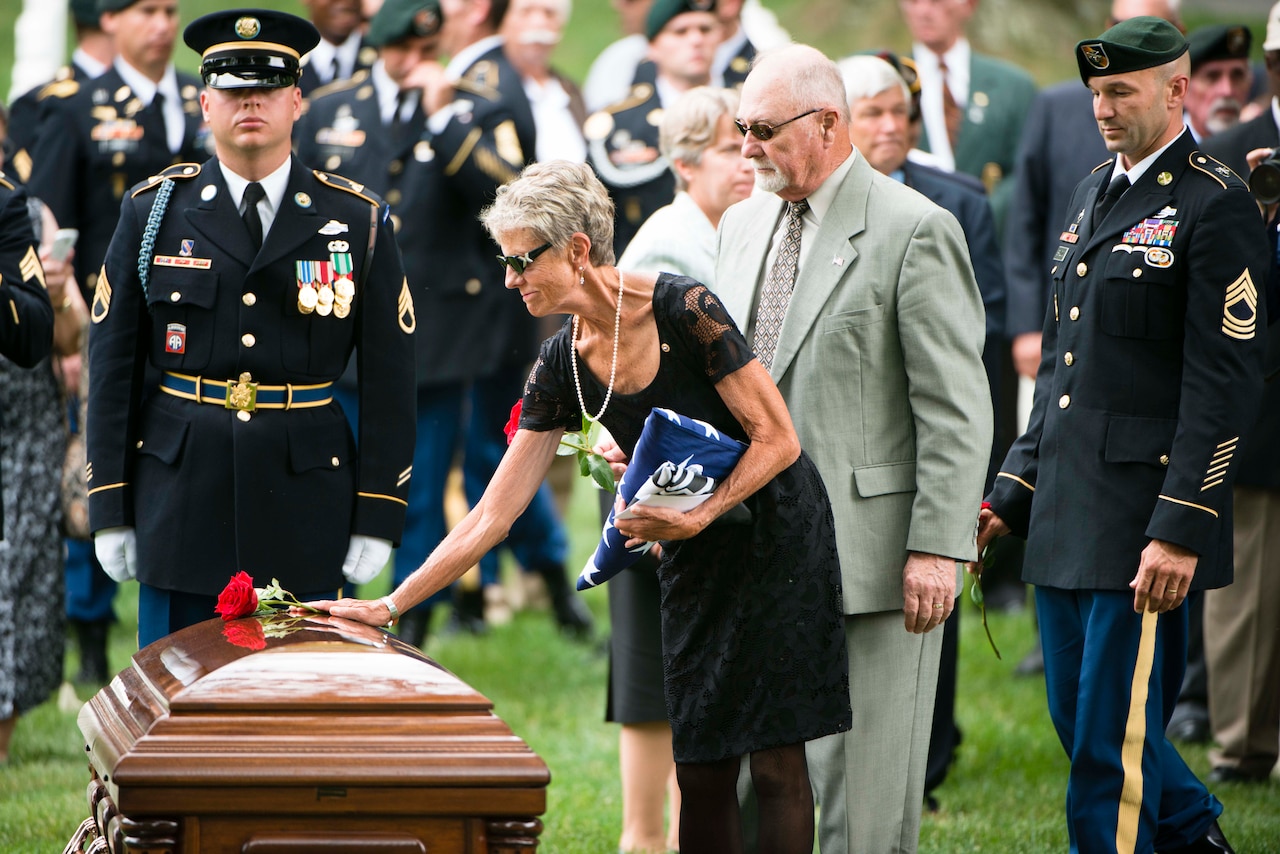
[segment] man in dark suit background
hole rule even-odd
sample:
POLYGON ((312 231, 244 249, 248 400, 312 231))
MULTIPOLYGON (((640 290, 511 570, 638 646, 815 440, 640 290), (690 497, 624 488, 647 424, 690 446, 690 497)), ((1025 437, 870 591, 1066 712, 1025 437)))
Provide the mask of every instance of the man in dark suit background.
MULTIPOLYGON (((1250 439, 1243 443, 1239 474, 1234 491, 1235 531, 1235 580, 1230 586, 1206 592, 1204 603, 1204 643, 1208 677, 1208 697, 1214 746, 1210 751, 1210 782, 1266 782, 1280 754, 1280 582, 1273 568, 1280 545, 1276 538, 1280 525, 1280 385, 1274 377, 1264 387, 1261 410, 1250 439)), ((1280 147, 1277 113, 1280 108, 1280 11, 1279 2, 1270 9, 1263 50, 1272 97, 1266 110, 1254 119, 1212 137, 1204 146, 1204 152, 1222 161, 1242 176, 1250 174, 1246 156, 1253 149, 1280 147)), ((1267 227, 1272 257, 1276 257, 1277 223, 1273 216, 1267 227)), ((1280 307, 1271 301, 1270 335, 1280 332, 1273 320, 1280 307)), ((1275 371, 1275 341, 1269 343, 1269 370, 1275 371)), ((1268 295, 1275 295, 1277 270, 1273 267, 1268 295)))
MULTIPOLYGON (((876 171, 900 181, 955 215, 965 236, 985 311, 986 337, 983 360, 992 397, 993 416, 998 407, 998 373, 1005 321, 1005 283, 993 218, 982 183, 963 173, 949 173, 908 160, 911 101, 908 85, 889 62, 873 56, 854 56, 839 62, 850 107, 850 141, 876 171)), ((932 804, 932 792, 945 778, 952 756, 960 741, 960 731, 954 722, 959 626, 959 608, 946 620, 925 783, 926 802, 932 804)))

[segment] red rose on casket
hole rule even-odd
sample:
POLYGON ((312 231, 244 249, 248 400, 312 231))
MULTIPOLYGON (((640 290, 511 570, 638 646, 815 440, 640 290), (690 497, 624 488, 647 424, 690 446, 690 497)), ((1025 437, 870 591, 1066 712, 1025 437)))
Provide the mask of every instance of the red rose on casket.
POLYGON ((266 641, 263 627, 258 618, 227 623, 223 629, 223 635, 232 644, 252 650, 261 650, 266 648, 266 641))
POLYGON ((511 409, 509 421, 504 428, 508 446, 511 444, 519 428, 519 423, 522 407, 522 400, 518 400, 511 409))
POLYGON ((225 588, 219 595, 215 610, 225 622, 253 614, 259 607, 258 595, 253 585, 253 578, 243 571, 238 571, 230 580, 225 588))

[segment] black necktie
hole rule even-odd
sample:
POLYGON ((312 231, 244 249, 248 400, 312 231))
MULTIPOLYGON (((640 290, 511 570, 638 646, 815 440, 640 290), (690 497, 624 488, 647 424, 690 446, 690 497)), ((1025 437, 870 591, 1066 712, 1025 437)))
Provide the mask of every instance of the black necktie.
POLYGON ((263 228, 257 204, 265 196, 265 192, 260 183, 251 181, 246 187, 243 198, 245 207, 242 217, 252 239, 255 249, 260 249, 263 241, 263 228))
POLYGON ((1126 173, 1114 178, 1105 192, 1099 199, 1096 204, 1093 220, 1095 224, 1103 221, 1108 213, 1114 206, 1121 196, 1130 187, 1130 181, 1126 173))
POLYGON ((416 90, 401 90, 397 98, 392 116, 389 125, 389 129, 392 141, 397 145, 401 142, 404 134, 406 122, 404 118, 405 107, 416 90))
POLYGON ((167 135, 167 127, 164 115, 164 94, 157 90, 152 101, 140 114, 144 137, 150 137, 164 149, 169 150, 167 135))

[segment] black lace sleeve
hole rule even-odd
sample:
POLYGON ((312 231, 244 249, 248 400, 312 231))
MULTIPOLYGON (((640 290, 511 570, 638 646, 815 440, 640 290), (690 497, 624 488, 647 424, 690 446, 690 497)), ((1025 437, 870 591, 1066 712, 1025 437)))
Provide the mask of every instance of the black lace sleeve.
POLYGON ((573 390, 571 369, 567 362, 569 343, 563 331, 543 342, 538 358, 531 371, 525 385, 519 423, 520 428, 543 432, 563 427, 567 430, 579 430, 583 419, 573 390))
POLYGON ((706 376, 713 384, 742 367, 755 358, 744 337, 716 295, 706 286, 688 277, 671 277, 666 279, 667 291, 662 301, 675 331, 680 337, 687 355, 697 360, 696 368, 706 376))

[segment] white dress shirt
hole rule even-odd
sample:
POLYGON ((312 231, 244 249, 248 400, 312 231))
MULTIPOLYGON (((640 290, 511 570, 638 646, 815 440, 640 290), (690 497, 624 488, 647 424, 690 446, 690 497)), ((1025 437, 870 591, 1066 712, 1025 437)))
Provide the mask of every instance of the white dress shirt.
POLYGON ((181 148, 185 130, 185 120, 182 100, 176 78, 176 73, 172 64, 167 65, 164 73, 158 84, 136 69, 121 57, 115 58, 114 67, 145 108, 151 104, 158 91, 166 97, 163 105, 166 133, 166 142, 170 151, 175 153, 181 148))
MULTIPOLYGON (((266 193, 257 206, 262 226, 264 246, 276 214, 282 205, 288 182, 292 158, 285 159, 281 166, 258 182, 266 193)), ((224 163, 218 162, 231 198, 235 200, 237 210, 243 215, 245 190, 250 182, 233 171, 224 163)))
MULTIPOLYGON (((939 63, 939 56, 920 43, 914 43, 913 52, 921 85, 921 114, 931 153, 938 157, 938 166, 946 171, 955 171, 955 159, 947 133, 942 90, 944 82, 939 63)), ((946 83, 955 102, 963 112, 968 102, 971 49, 967 40, 962 37, 941 57, 947 66, 946 83)))

